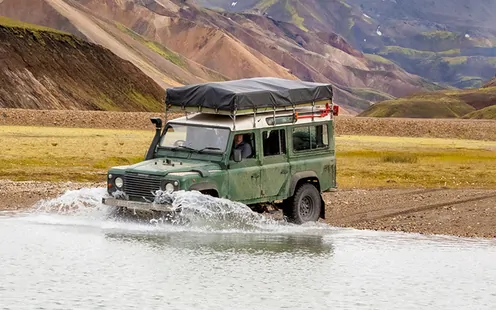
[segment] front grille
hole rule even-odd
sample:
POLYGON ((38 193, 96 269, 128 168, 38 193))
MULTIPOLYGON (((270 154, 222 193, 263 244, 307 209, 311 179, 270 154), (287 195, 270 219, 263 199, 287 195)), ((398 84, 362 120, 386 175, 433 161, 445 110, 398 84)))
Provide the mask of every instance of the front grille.
POLYGON ((143 197, 145 197, 149 200, 153 201, 154 197, 152 192, 159 190, 161 186, 161 179, 156 176, 146 175, 126 174, 124 177, 124 192, 128 195, 131 200, 144 200, 143 197))

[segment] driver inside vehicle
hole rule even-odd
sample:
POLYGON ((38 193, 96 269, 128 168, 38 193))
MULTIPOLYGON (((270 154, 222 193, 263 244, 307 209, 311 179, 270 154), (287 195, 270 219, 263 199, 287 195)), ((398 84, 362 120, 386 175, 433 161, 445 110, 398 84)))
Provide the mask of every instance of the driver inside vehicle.
POLYGON ((241 150, 241 158, 247 158, 252 155, 252 149, 250 144, 245 141, 244 142, 243 135, 241 134, 237 134, 234 138, 234 145, 233 152, 232 156, 234 156, 234 150, 241 150))

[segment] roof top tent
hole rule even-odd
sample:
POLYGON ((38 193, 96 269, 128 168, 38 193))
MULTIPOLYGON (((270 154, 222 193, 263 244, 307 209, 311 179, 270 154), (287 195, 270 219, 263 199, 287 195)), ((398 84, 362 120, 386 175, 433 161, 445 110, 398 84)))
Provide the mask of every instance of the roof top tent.
POLYGON ((327 84, 267 77, 251 78, 221 82, 214 82, 169 88, 166 91, 165 107, 166 117, 168 112, 177 112, 192 113, 220 114, 230 116, 235 124, 236 116, 243 115, 272 112, 275 118, 276 112, 285 111, 292 111, 296 118, 309 118, 337 115, 338 107, 332 103, 333 92, 331 85, 327 84))

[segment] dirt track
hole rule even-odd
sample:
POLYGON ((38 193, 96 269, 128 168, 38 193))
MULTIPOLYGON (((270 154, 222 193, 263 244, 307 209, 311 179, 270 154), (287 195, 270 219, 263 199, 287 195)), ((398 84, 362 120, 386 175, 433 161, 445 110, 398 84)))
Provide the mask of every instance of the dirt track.
MULTIPOLYGON (((426 234, 446 234, 467 237, 473 237, 496 238, 496 190, 476 190, 466 189, 462 190, 442 189, 394 189, 389 190, 349 190, 323 194, 326 201, 327 218, 326 222, 333 226, 348 227, 363 229, 414 232, 426 234)), ((103 187, 104 183, 64 183, 34 182, 13 182, 0 180, 0 210, 16 210, 29 208, 39 200, 57 197, 67 190, 88 187, 103 187)))

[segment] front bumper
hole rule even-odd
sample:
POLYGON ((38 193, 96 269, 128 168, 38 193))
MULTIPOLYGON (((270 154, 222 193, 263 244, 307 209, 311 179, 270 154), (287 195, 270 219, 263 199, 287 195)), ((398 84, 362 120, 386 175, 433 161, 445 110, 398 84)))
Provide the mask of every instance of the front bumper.
POLYGON ((140 202, 118 199, 114 198, 104 197, 102 199, 102 203, 109 206, 129 208, 130 210, 149 211, 172 212, 179 211, 170 204, 160 204, 154 203, 140 202))

